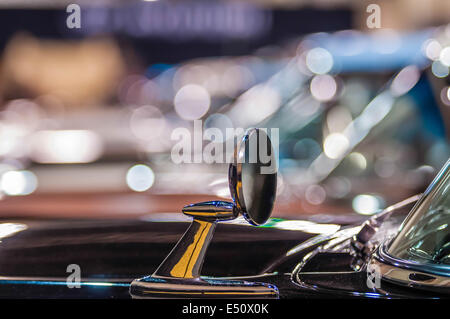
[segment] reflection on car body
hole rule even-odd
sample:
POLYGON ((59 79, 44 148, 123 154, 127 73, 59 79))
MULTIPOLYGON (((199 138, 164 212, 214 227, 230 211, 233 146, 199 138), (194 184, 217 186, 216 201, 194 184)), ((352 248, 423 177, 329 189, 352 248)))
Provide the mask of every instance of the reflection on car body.
MULTIPOLYGON (((450 169, 450 159, 418 202, 414 197, 385 210, 378 216, 387 216, 364 244, 372 248, 363 254, 350 244, 364 228, 364 224, 338 227, 333 230, 323 228, 323 233, 316 236, 286 226, 292 221, 269 222, 266 228, 250 228, 239 223, 226 223, 220 226, 205 258, 204 273, 212 285, 216 284, 214 277, 219 281, 260 282, 277 288, 279 298, 321 297, 331 296, 383 298, 404 297, 434 298, 447 296, 449 287, 446 242, 448 237, 447 216, 443 212, 447 210, 450 169), (439 239, 432 254, 436 259, 424 261, 423 257, 411 253, 411 249, 428 236, 430 240, 439 239), (435 227, 420 235, 418 242, 411 229, 423 228, 425 224, 415 221, 430 217, 430 212, 434 213, 436 204, 442 212, 426 227, 435 227), (379 268, 380 286, 368 285, 368 270, 373 265, 379 268), (385 239, 374 236, 377 232, 393 235, 385 239), (405 215, 411 211, 397 234, 397 230, 405 215)), ((92 223, 74 222, 72 226, 54 221, 4 221, 5 234, 0 249, 0 297, 76 298, 85 297, 108 298, 129 298, 130 281, 156 267, 178 237, 171 235, 176 225, 178 235, 186 223, 155 221, 116 221, 92 223), (80 266, 84 271, 79 289, 71 289, 67 287, 61 265, 69 260, 81 260, 80 266), (49 234, 46 240, 36 238, 43 231, 49 234), (91 229, 101 230, 92 236, 91 229), (165 223, 165 231, 158 230, 165 223), (160 237, 154 243, 150 239, 160 237), (34 261, 34 267, 28 266, 34 261)))

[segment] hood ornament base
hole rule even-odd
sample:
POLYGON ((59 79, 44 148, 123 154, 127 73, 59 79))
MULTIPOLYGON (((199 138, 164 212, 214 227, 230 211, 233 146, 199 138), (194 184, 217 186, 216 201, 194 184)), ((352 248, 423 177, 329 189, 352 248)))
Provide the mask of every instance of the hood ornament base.
POLYGON ((224 279, 203 277, 191 279, 185 279, 166 277, 157 277, 153 275, 138 279, 133 281, 130 287, 130 292, 133 298, 137 299, 158 298, 185 298, 189 299, 200 298, 229 298, 274 299, 278 299, 278 290, 276 286, 268 284, 262 283, 239 280, 230 280, 224 279))
POLYGON ((185 206, 182 210, 184 214, 193 218, 190 226, 166 258, 152 275, 133 281, 130 286, 130 294, 135 298, 278 298, 278 290, 276 286, 264 283, 208 277, 201 277, 200 272, 208 246, 213 236, 217 222, 235 219, 241 213, 249 223, 256 225, 264 224, 270 216, 275 198, 277 174, 274 154, 270 140, 266 133, 259 129, 249 129, 235 151, 234 163, 230 163, 229 174, 229 184, 233 202, 219 201, 202 202, 185 206), (246 161, 250 144, 254 146, 253 150, 257 150, 257 160, 253 163, 246 161), (262 152, 261 147, 266 148, 265 155, 269 155, 270 161, 263 164, 260 158, 262 152))

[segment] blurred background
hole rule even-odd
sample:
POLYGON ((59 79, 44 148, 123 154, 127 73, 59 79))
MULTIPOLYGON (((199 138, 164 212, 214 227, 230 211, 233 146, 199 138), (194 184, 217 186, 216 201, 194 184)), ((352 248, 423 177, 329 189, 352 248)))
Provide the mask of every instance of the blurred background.
POLYGON ((303 0, 201 1, 132 1, 80 1, 80 28, 68 28, 68 1, 45 0, 39 1, 3 0, 0 6, 0 216, 123 217, 156 214, 170 218, 169 213, 179 213, 183 205, 203 200, 229 198, 226 164, 174 164, 171 159, 171 150, 176 141, 170 139, 173 130, 182 126, 192 131, 194 120, 202 120, 204 128, 279 128, 279 176, 275 216, 297 218, 307 215, 318 221, 326 221, 337 215, 364 217, 422 191, 450 156, 450 2, 446 0, 321 1, 303 0), (381 28, 370 28, 368 6, 373 3, 379 5, 381 28))

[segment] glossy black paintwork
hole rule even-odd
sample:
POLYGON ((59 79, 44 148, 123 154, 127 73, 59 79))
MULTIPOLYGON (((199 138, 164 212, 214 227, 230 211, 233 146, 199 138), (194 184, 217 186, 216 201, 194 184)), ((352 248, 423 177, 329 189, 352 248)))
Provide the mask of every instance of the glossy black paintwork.
MULTIPOLYGON (((134 220, 56 220, 2 219, 0 223, 24 223, 28 228, 2 240, 0 246, 0 298, 129 298, 129 284, 132 280, 153 272, 187 228, 189 222, 174 222, 134 220), (69 289, 66 285, 67 264, 81 265, 82 287, 69 289)), ((351 258, 345 251, 334 255, 318 254, 305 264, 299 282, 290 276, 294 269, 307 253, 315 249, 317 244, 286 258, 286 252, 315 235, 304 231, 240 225, 225 223, 217 226, 216 233, 206 255, 202 272, 203 276, 232 277, 274 284, 280 290, 280 298, 310 298, 363 297, 380 298, 413 297, 423 298, 445 296, 403 287, 383 282, 382 289, 375 293, 367 289, 365 272, 353 272, 349 266, 351 258)))
MULTIPOLYGON (((190 224, 185 222, 151 222, 136 220, 2 220, 0 223, 24 223, 28 228, 9 237, 3 238, 0 244, 0 276, 9 277, 25 277, 31 280, 45 279, 43 284, 26 285, 22 283, 6 281, 0 282, 0 297, 31 297, 38 292, 38 297, 68 297, 88 295, 94 297, 108 298, 113 297, 123 297, 123 289, 128 291, 128 287, 106 287, 90 285, 77 289, 68 289, 65 285, 65 280, 68 275, 66 269, 69 264, 78 264, 81 268, 83 280, 92 282, 103 281, 127 284, 134 279, 153 272, 170 251, 190 224), (50 281, 58 279, 63 283, 52 285, 50 281)), ((204 276, 252 276, 258 274, 280 256, 280 252, 284 252, 313 235, 294 231, 227 224, 219 224, 205 259, 203 270, 204 276)))

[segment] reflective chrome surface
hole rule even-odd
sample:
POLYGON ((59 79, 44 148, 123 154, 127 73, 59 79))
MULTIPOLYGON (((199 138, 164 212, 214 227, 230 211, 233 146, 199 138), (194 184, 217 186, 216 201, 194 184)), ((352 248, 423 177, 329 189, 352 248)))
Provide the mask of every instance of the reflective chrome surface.
POLYGON ((187 205, 181 210, 185 215, 190 216, 197 219, 201 219, 209 222, 216 221, 230 220, 234 219, 239 215, 239 211, 233 203, 222 201, 210 201, 208 202, 204 202, 188 205, 187 205))
POLYGON ((171 278, 158 278, 153 275, 141 279, 137 282, 133 282, 130 288, 133 298, 205 298, 250 298, 254 299, 267 298, 278 298, 278 289, 274 285, 250 282, 239 280, 232 280, 200 278, 183 280, 171 278))
POLYGON ((396 259, 386 254, 386 248, 383 244, 375 255, 371 259, 369 263, 377 266, 383 279, 394 283, 411 287, 417 288, 438 290, 442 292, 450 293, 450 277, 444 273, 443 275, 434 273, 427 272, 425 268, 424 271, 418 271, 417 265, 416 267, 411 267, 405 264, 402 260, 396 259))
MULTIPOLYGON (((449 244, 448 216, 449 208, 447 203, 450 185, 450 161, 449 159, 440 172, 427 189, 424 194, 416 204, 401 226, 396 236, 391 240, 387 240, 380 247, 377 253, 379 260, 391 266, 399 267, 398 272, 389 271, 390 274, 397 273, 401 274, 396 281, 403 282, 405 270, 412 270, 425 273, 432 277, 437 277, 442 276, 448 279, 450 275, 450 265, 448 264, 449 244), (434 206, 438 203, 438 207, 434 206)), ((450 280, 444 280, 441 282, 440 286, 444 285, 450 288, 450 280)), ((402 283, 410 284, 409 279, 402 283)))
POLYGON ((251 224, 256 225, 263 225, 268 219, 272 211, 275 200, 277 181, 277 163, 270 139, 265 131, 258 129, 250 129, 244 136, 240 145, 235 149, 234 160, 230 165, 229 170, 230 190, 234 202, 247 221, 251 224))
POLYGON ((395 258, 404 260, 413 264, 421 265, 425 268, 432 272, 449 275, 450 271, 450 162, 450 158, 405 220, 396 236, 390 243, 386 253, 395 258))
POLYGON ((222 297, 233 298, 278 298, 278 288, 273 285, 253 282, 205 278, 200 277, 201 270, 206 252, 212 238, 217 222, 235 219, 241 213, 250 224, 257 225, 264 224, 270 216, 274 203, 276 191, 276 161, 269 137, 265 132, 259 129, 249 129, 236 149, 234 160, 229 169, 229 182, 233 203, 221 201, 202 202, 185 206, 182 210, 184 214, 193 218, 191 225, 173 249, 154 273, 150 276, 135 280, 130 284, 130 294, 135 298, 218 298, 222 297), (269 156, 268 161, 264 161, 261 156, 263 147, 269 156), (252 158, 250 151, 257 152, 256 158, 252 158))

